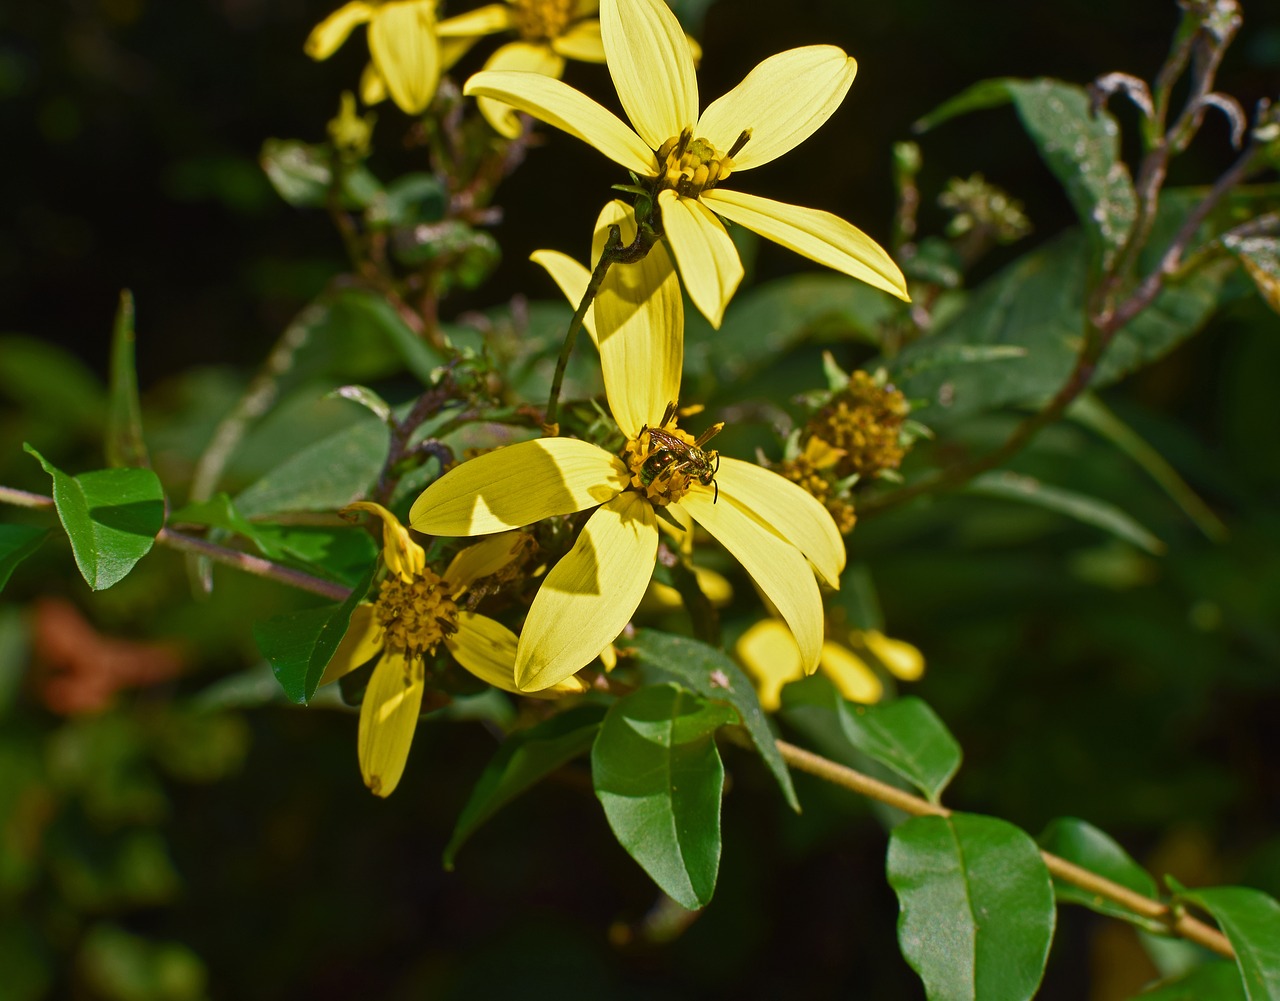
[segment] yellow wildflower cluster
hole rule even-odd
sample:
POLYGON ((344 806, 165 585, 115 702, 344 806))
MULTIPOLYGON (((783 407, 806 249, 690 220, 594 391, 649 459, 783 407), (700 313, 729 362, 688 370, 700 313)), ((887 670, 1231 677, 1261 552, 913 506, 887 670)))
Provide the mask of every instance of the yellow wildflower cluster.
POLYGON ((817 438, 842 454, 832 466, 836 478, 842 479, 854 475, 864 478, 874 477, 887 470, 897 470, 907 450, 902 443, 903 424, 911 408, 901 392, 890 385, 884 385, 868 372, 856 371, 850 374, 847 386, 841 391, 807 423, 804 438, 817 438))

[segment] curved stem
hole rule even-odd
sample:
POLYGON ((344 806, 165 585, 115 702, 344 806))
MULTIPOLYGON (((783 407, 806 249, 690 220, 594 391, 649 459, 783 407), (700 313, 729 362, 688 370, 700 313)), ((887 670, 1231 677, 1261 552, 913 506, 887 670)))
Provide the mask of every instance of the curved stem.
MULTIPOLYGON (((1051 853, 1040 851, 1046 867, 1054 877, 1118 905, 1138 916, 1164 924, 1171 933, 1196 943, 1228 959, 1235 959, 1234 950, 1225 936, 1207 924, 1159 901, 1135 892, 1051 853)), ((785 741, 777 740, 777 748, 788 765, 846 789, 896 808, 912 816, 949 816, 952 811, 785 741)))

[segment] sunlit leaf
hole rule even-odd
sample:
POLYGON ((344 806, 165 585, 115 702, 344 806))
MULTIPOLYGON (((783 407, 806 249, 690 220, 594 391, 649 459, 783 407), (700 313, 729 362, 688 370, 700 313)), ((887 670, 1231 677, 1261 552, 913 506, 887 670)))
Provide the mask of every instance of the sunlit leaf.
POLYGON ((720 856, 720 803, 725 774, 713 737, 718 727, 738 722, 733 709, 671 685, 645 687, 616 702, 605 717, 592 751, 593 783, 617 839, 666 894, 688 909, 706 906, 714 891, 720 856))
POLYGON ((164 522, 164 496, 159 479, 150 470, 125 468, 103 470, 70 476, 49 463, 28 443, 24 449, 37 459, 52 479, 55 507, 70 540, 74 557, 84 579, 95 591, 108 588, 122 579, 151 548, 164 522))
POLYGON ((900 903, 898 934, 902 954, 921 977, 931 1001, 1023 1001, 1034 996, 1041 980, 1055 926, 1056 913, 1051 881, 1034 841, 1022 830, 1002 820, 970 814, 954 814, 949 817, 914 817, 892 830, 886 872, 900 903))

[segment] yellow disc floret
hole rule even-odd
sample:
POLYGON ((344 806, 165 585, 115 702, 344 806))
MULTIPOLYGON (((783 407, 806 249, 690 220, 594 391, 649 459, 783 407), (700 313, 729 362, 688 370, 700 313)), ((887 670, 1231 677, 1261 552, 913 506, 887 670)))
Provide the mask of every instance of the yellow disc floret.
POLYGON ((806 429, 806 437, 817 437, 844 453, 835 467, 838 477, 856 474, 867 477, 898 468, 906 451, 900 440, 904 421, 911 408, 902 393, 891 386, 882 386, 868 373, 856 370, 850 377, 847 387, 833 398, 832 402, 811 419, 806 429))
POLYGON ((572 0, 510 0, 516 28, 526 42, 544 42, 558 38, 563 35, 572 17, 574 4, 572 0))
POLYGON ((733 168, 733 157, 750 138, 750 131, 744 131, 728 153, 719 152, 712 143, 704 138, 694 138, 691 130, 685 130, 681 135, 667 139, 656 152, 659 169, 660 187, 674 189, 680 196, 695 198, 729 176, 733 168))
POLYGON ((422 569, 409 582, 394 574, 383 579, 375 605, 375 616, 384 633, 384 645, 387 650, 412 658, 431 656, 443 640, 457 631, 458 609, 443 579, 429 569, 422 569))
POLYGON ((714 477, 719 465, 719 454, 712 450, 703 450, 702 445, 723 428, 723 423, 716 423, 695 439, 675 426, 676 407, 672 402, 659 426, 651 428, 646 424, 635 439, 628 439, 621 456, 631 472, 631 487, 659 507, 679 501, 696 484, 713 487, 718 498, 714 477))

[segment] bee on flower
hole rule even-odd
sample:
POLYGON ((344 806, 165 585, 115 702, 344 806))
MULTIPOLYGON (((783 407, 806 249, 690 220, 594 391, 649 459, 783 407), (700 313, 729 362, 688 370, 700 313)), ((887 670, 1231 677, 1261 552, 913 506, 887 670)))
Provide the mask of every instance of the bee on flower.
MULTIPOLYGON (((361 707, 358 735, 358 755, 364 782, 378 796, 389 797, 401 779, 422 705, 429 665, 443 646, 465 670, 495 687, 515 693, 514 666, 517 647, 516 636, 498 621, 466 609, 459 601, 474 583, 503 571, 521 549, 511 535, 497 536, 460 551, 441 574, 428 567, 425 551, 386 508, 372 502, 357 502, 344 509, 344 513, 363 511, 380 518, 383 526, 382 577, 373 600, 362 601, 354 608, 348 627, 319 683, 325 685, 377 658, 361 707)), ((543 694, 552 697, 585 690, 576 680, 569 677, 543 694)))

